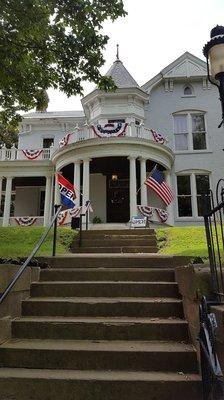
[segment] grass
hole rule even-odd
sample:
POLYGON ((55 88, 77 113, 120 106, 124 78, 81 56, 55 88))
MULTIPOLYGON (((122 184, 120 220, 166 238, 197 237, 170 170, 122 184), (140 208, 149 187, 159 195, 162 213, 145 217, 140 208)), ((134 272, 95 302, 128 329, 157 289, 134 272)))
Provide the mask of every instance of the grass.
MULTIPOLYGON (((160 253, 165 254, 185 255, 195 257, 200 257, 204 259, 208 258, 204 227, 186 226, 188 227, 182 227, 160 228, 156 230, 160 253)), ((31 252, 44 231, 44 227, 12 227, 4 228, 0 227, 0 258, 11 258, 28 256, 31 252)), ((65 254, 69 252, 69 248, 74 238, 77 233, 69 228, 63 227, 58 227, 57 254, 65 254)), ((48 237, 37 254, 38 255, 51 255, 52 249, 52 241, 53 231, 51 231, 48 237)))
POLYGON ((163 254, 172 254, 186 256, 200 257, 204 259, 208 258, 207 246, 206 242, 205 231, 204 226, 197 227, 193 226, 188 226, 186 227, 178 227, 164 228, 160 228, 156 230, 159 247, 159 252, 163 254))
MULTIPOLYGON (((4 228, 0 227, 0 258, 8 258, 21 257, 28 256, 32 251, 36 243, 37 243, 45 229, 46 228, 40 227, 8 227, 4 228)), ((57 254, 63 254, 68 253, 71 244, 77 232, 65 227, 58 227, 57 254)), ((51 230, 47 238, 41 247, 36 256, 51 255, 52 250, 52 246, 53 230, 51 230)))

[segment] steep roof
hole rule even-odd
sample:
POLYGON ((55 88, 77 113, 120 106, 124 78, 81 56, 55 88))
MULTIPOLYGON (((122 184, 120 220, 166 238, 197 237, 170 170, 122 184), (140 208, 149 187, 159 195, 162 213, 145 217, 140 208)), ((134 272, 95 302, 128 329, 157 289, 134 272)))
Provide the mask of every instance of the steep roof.
POLYGON ((118 59, 112 64, 112 65, 108 72, 107 71, 106 76, 111 76, 118 88, 124 88, 139 87, 138 83, 137 83, 128 71, 124 66, 122 62, 118 59))

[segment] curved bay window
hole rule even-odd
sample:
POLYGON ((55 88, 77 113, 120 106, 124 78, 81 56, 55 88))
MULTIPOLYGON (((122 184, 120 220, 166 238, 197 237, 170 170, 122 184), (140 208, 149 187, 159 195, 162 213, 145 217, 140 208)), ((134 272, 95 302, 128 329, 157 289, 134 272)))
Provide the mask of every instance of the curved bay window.
POLYGON ((210 185, 209 178, 208 174, 199 173, 195 173, 183 174, 177 176, 177 189, 178 211, 178 217, 199 217, 203 216, 203 196, 209 192, 210 185))
POLYGON ((175 146, 175 150, 179 151, 194 150, 203 150, 207 149, 206 132, 205 114, 200 112, 184 112, 173 115, 174 121, 174 126, 175 146))

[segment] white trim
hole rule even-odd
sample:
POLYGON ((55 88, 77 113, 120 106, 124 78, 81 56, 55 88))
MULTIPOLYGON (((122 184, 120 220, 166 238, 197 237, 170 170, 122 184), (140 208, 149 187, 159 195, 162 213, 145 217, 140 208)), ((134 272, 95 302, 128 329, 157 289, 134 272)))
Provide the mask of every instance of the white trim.
POLYGON ((212 182, 211 171, 205 170, 195 169, 192 170, 187 170, 176 172, 175 173, 175 178, 176 200, 176 204, 175 221, 199 221, 203 220, 203 217, 199 216, 198 215, 197 194, 196 179, 196 175, 204 175, 208 176, 209 180, 209 185, 210 189, 212 186, 212 182), (178 197, 178 192, 177 177, 180 176, 190 176, 190 185, 191 195, 187 195, 187 197, 191 197, 192 215, 193 216, 179 216, 178 197))

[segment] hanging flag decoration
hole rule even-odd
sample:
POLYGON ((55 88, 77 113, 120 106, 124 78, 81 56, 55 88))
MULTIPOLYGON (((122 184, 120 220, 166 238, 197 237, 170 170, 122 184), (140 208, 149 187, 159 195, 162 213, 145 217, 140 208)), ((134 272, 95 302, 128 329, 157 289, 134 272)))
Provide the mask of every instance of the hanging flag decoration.
POLYGON ((168 217, 169 216, 167 211, 162 209, 156 208, 155 209, 155 210, 158 216, 159 220, 163 223, 165 223, 167 221, 168 217))
POLYGON ((68 211, 66 209, 65 211, 61 211, 58 216, 57 219, 58 226, 59 225, 63 225, 65 223, 67 215, 68 215, 68 211))
POLYGON ((137 208, 140 213, 141 214, 146 217, 152 217, 153 213, 153 208, 149 206, 147 206, 137 205, 137 208))
POLYGON ((60 148, 64 147, 68 145, 72 135, 72 133, 67 133, 59 142, 59 148, 60 148))
POLYGON ((82 207, 82 213, 85 214, 88 212, 93 212, 93 209, 90 201, 89 200, 87 201, 86 202, 85 206, 82 207))
POLYGON ((126 131, 128 124, 126 123, 119 122, 115 122, 113 123, 107 123, 106 125, 102 126, 100 124, 96 125, 97 126, 92 125, 92 128, 96 136, 103 138, 116 137, 125 136, 126 131))
POLYGON ((70 209, 69 213, 71 217, 79 217, 82 212, 82 206, 78 206, 80 207, 75 207, 71 209, 70 209))
POLYGON ((75 203, 76 195, 74 185, 71 183, 61 175, 59 174, 57 174, 57 179, 61 196, 61 203, 69 208, 73 208, 75 207, 75 203))
POLYGON ((173 201, 174 197, 174 195, 171 189, 168 185, 165 180, 165 177, 162 171, 158 170, 156 166, 153 170, 150 176, 146 179, 145 184, 147 186, 157 193, 157 194, 163 201, 166 205, 168 205, 173 201))
POLYGON ((31 226, 36 222, 37 218, 35 217, 16 217, 15 220, 19 226, 31 226))
POLYGON ((35 150, 29 149, 31 150, 26 149, 22 150, 23 153, 27 159, 32 160, 37 159, 42 154, 43 150, 44 149, 35 150))
POLYGON ((164 135, 152 129, 150 129, 150 130, 152 134, 153 138, 157 143, 164 144, 166 140, 164 136, 162 136, 164 135))

